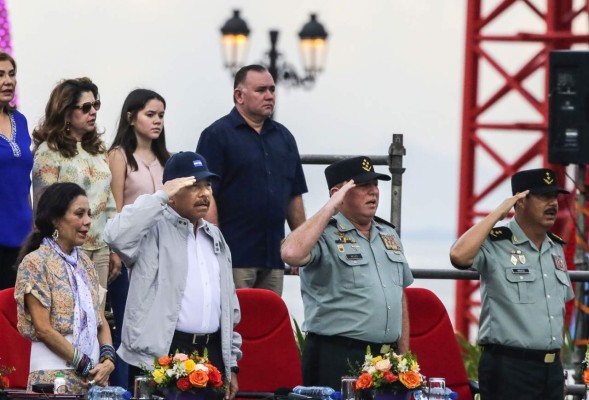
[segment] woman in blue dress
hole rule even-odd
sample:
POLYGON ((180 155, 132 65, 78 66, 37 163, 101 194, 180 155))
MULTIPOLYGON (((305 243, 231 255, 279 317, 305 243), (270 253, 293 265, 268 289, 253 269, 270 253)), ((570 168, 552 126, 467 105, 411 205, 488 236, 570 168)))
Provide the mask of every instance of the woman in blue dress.
POLYGON ((13 58, 6 53, 0 51, 0 177, 0 197, 3 203, 0 209, 0 270, 0 290, 15 286, 16 270, 15 262, 21 246, 32 229, 32 211, 30 201, 30 190, 31 182, 30 175, 33 164, 33 157, 30 149, 31 143, 26 118, 10 103, 14 100, 16 85, 16 64, 13 58))

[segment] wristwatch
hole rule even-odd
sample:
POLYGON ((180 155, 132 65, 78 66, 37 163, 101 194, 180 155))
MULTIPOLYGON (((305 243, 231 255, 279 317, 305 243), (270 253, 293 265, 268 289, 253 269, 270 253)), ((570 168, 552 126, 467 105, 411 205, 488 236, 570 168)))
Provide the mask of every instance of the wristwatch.
POLYGON ((230 370, 232 373, 239 374, 240 370, 238 366, 233 366, 235 367, 231 367, 230 370))

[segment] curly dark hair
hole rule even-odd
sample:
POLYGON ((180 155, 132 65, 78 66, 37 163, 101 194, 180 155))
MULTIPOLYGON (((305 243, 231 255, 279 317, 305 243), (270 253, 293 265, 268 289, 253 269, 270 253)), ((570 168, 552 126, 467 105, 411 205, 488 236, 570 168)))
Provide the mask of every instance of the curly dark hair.
MULTIPOLYGON (((118 147, 122 148, 125 153, 127 161, 132 171, 136 171, 138 166, 133 154, 137 147, 137 138, 133 127, 131 123, 136 120, 138 112, 144 109, 147 103, 151 100, 155 99, 161 101, 166 109, 166 103, 163 97, 154 91, 147 89, 135 89, 129 93, 123 104, 116 135, 109 149, 109 152, 118 147)), ((163 127, 159 136, 156 140, 152 140, 151 149, 157 158, 160 164, 164 166, 170 155, 166 147, 165 136, 165 128, 163 127)))
POLYGON ((64 216, 73 201, 79 196, 86 196, 85 190, 75 183, 66 182, 52 184, 44 189, 39 200, 35 217, 34 226, 33 230, 22 247, 17 260, 17 266, 26 255, 39 248, 43 238, 50 237, 55 229, 54 221, 64 216))
MULTIPOLYGON (((38 126, 33 132, 34 152, 40 144, 47 141, 48 145, 51 150, 57 151, 63 156, 67 158, 73 158, 77 153, 77 145, 76 141, 67 131, 67 126, 66 119, 76 105, 84 92, 92 92, 95 98, 99 99, 98 87, 87 77, 63 80, 52 91, 48 102, 45 109, 45 116, 40 122, 38 126)), ((104 144, 100 137, 101 134, 95 129, 83 135, 81 144, 83 149, 93 155, 105 153, 106 149, 104 144)))

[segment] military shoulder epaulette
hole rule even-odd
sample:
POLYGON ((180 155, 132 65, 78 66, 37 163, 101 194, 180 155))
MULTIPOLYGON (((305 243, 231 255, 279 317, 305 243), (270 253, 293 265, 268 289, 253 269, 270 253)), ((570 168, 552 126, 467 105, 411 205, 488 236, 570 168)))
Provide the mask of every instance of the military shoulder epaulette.
POLYGON ((396 228, 393 224, 386 220, 376 216, 374 218, 375 222, 376 221, 383 224, 391 227, 396 230, 396 228))
POLYGON ((547 232, 548 237, 552 239, 554 241, 562 245, 565 245, 566 243, 566 241, 565 241, 557 235, 551 232, 547 232))
POLYGON ((496 227, 491 230, 489 234, 489 239, 492 241, 496 241, 500 240, 511 239, 512 235, 512 234, 511 230, 507 227, 496 227))

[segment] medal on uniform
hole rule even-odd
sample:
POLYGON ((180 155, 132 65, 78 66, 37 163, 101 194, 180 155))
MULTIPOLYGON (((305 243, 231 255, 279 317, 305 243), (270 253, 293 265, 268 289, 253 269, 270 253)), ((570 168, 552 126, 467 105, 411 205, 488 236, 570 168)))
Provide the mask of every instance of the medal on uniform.
POLYGON ((511 255, 510 261, 514 266, 517 265, 518 259, 516 258, 516 254, 518 254, 518 250, 512 250, 510 251, 511 255))
POLYGON ((400 247, 395 238, 394 235, 390 234, 380 233, 380 236, 382 241, 384 245, 387 250, 392 250, 396 252, 400 251, 400 247))
POLYGON ((518 257, 519 261, 523 264, 525 264, 526 260, 525 256, 524 254, 520 254, 518 257))
POLYGON ((345 248, 344 248, 343 244, 337 244, 337 248, 339 252, 345 252, 345 248))
POLYGON ((566 267, 564 261, 562 257, 556 254, 552 254, 552 255, 556 269, 563 271, 566 271, 566 267))
POLYGON ((340 231, 334 233, 340 238, 335 241, 336 244, 350 243, 354 244, 357 242, 345 234, 347 233, 339 232, 340 231))

